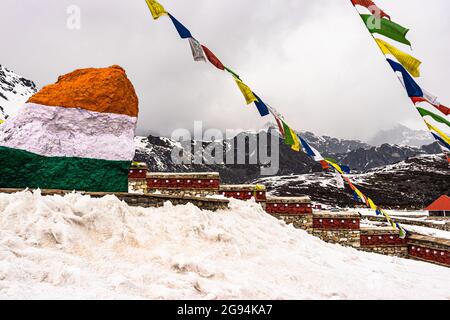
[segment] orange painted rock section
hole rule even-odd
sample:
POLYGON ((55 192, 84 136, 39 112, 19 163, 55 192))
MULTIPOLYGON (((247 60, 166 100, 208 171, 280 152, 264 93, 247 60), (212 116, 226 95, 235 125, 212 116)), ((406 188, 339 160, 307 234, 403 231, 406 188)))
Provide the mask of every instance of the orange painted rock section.
POLYGON ((138 116, 138 99, 136 93, 132 84, 127 77, 125 70, 119 66, 115 65, 107 68, 96 68, 80 69, 59 77, 57 83, 46 86, 36 94, 31 97, 27 102, 43 105, 85 109, 91 111, 106 113, 123 114, 134 117, 138 116))

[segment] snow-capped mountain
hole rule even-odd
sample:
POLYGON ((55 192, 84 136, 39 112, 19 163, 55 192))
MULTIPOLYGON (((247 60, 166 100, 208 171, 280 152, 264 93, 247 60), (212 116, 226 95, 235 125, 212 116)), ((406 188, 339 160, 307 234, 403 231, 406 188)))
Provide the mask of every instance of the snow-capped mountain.
MULTIPOLYGON (((174 146, 179 146, 179 143, 169 138, 152 136, 135 138, 136 150, 135 160, 147 163, 151 171, 162 172, 220 172, 223 182, 230 183, 240 183, 261 177, 261 164, 258 162, 252 164, 249 160, 251 154, 259 154, 259 150, 256 150, 250 146, 250 139, 245 140, 245 164, 238 164, 237 157, 238 140, 244 135, 248 137, 252 136, 258 138, 258 134, 266 134, 269 142, 272 134, 277 134, 273 131, 268 131, 264 130, 258 133, 248 132, 239 134, 232 139, 216 142, 223 151, 224 157, 231 151, 234 155, 234 164, 205 164, 204 160, 202 164, 175 164, 172 160, 172 153, 174 146)), ((300 153, 292 152, 289 146, 285 145, 280 138, 280 167, 279 174, 297 174, 315 172, 321 171, 321 166, 315 162, 304 153, 300 153)), ((193 158, 194 149, 196 145, 201 144, 205 148, 208 143, 200 141, 191 141, 190 157, 193 158)))
POLYGON ((358 149, 352 150, 346 153, 339 153, 332 156, 335 159, 340 163, 348 166, 354 170, 360 171, 364 171, 397 163, 411 157, 423 154, 438 154, 442 152, 441 149, 437 143, 432 143, 432 144, 420 147, 401 146, 397 145, 385 144, 375 147, 371 147, 367 149, 360 148, 358 149))
POLYGON ((4 119, 16 113, 18 108, 32 95, 37 92, 36 86, 33 82, 22 77, 4 67, 0 64, 0 119, 4 119))
POLYGON ((341 154, 349 152, 360 149, 369 149, 373 146, 364 142, 357 140, 340 139, 328 136, 318 136, 312 132, 304 131, 299 133, 306 141, 322 153, 327 155, 334 154, 341 154))
MULTIPOLYGON (((412 147, 405 147, 385 144, 379 147, 374 147, 359 141, 343 140, 327 137, 320 137, 311 133, 301 134, 324 156, 336 159, 342 164, 349 165, 352 170, 360 172, 397 163, 415 156, 425 154, 436 154, 441 152, 439 147, 435 144, 420 148, 412 147)), ((173 148, 178 143, 168 138, 149 136, 149 137, 136 137, 136 161, 147 162, 151 171, 215 171, 220 172, 224 181, 228 183, 242 183, 261 178, 260 164, 249 164, 248 160, 243 164, 208 165, 204 164, 180 165, 173 164, 171 156, 173 148)), ((269 142, 272 134, 279 138, 280 150, 280 168, 278 175, 294 175, 318 172, 322 171, 321 167, 304 153, 293 152, 278 135, 275 130, 266 129, 259 132, 245 132, 232 139, 218 142, 226 154, 234 144, 236 152, 236 139, 244 134, 250 137, 261 134, 267 134, 269 142)), ((248 141, 246 141, 246 160, 252 152, 258 154, 260 150, 253 150, 248 141)), ((206 146, 205 142, 192 141, 192 146, 201 143, 206 146)))
POLYGON ((422 130, 414 130, 407 127, 401 124, 399 124, 394 127, 390 129, 381 131, 374 136, 369 140, 369 143, 376 146, 379 146, 386 143, 390 144, 394 144, 402 146, 409 146, 422 147, 420 146, 431 144, 434 140, 428 131, 422 130))

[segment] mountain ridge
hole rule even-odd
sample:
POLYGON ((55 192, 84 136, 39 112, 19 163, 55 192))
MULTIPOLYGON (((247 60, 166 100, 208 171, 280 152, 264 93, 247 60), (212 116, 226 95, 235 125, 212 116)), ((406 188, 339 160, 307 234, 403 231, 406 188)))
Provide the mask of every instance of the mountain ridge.
MULTIPOLYGON (((342 164, 350 166, 354 171, 363 172, 375 168, 394 164, 415 156, 425 154, 441 154, 441 148, 435 143, 420 148, 385 144, 378 147, 359 141, 337 139, 327 136, 317 136, 313 133, 309 132, 301 135, 324 156, 336 159, 342 164), (332 151, 342 151, 336 153, 332 151)), ((148 163, 151 170, 158 171, 162 170, 197 171, 220 171, 226 168, 243 169, 238 165, 208 165, 204 164, 190 165, 176 165, 171 163, 171 152, 173 147, 180 144, 169 138, 149 135, 149 137, 136 137, 136 160, 148 163)), ((267 134, 268 142, 273 134, 279 139, 280 149, 280 168, 279 175, 288 174, 300 174, 321 171, 321 167, 309 157, 302 152, 298 153, 292 151, 284 142, 274 128, 257 132, 248 132, 242 133, 231 139, 223 140, 220 143, 224 151, 229 150, 231 145, 236 145, 236 141, 242 134, 257 139, 259 134, 267 134)), ((247 163, 248 169, 253 172, 250 176, 254 177, 260 165, 247 163)), ((251 147, 246 141, 246 160, 249 156, 251 147)), ((201 143, 206 146, 208 142, 191 140, 191 144, 201 143)))
POLYGON ((379 146, 386 143, 398 145, 403 146, 410 146, 421 147, 425 145, 428 145, 435 141, 429 132, 425 130, 415 130, 401 124, 397 124, 397 125, 389 129, 379 131, 378 133, 368 140, 368 143, 375 146, 379 146))
POLYGON ((3 120, 16 113, 19 106, 25 103, 28 98, 32 95, 37 92, 36 84, 32 81, 20 76, 12 71, 1 65, 0 66, 0 119, 4 119, 3 120))

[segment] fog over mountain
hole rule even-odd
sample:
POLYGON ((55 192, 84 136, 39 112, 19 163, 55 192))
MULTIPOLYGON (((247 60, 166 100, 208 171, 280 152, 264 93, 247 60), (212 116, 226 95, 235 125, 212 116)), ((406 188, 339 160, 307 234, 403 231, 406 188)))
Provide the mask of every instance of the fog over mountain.
POLYGON ((386 143, 399 145, 402 146, 412 146, 419 147, 430 144, 434 142, 432 135, 428 131, 422 130, 414 130, 408 127, 401 124, 399 124, 389 129, 380 131, 367 141, 374 146, 379 146, 386 143))

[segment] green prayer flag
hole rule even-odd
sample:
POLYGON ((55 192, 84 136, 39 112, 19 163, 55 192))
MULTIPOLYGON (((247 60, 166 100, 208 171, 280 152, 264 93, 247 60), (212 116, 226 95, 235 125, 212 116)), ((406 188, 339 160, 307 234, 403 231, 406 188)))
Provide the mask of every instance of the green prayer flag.
POLYGON ((387 19, 381 19, 369 14, 361 14, 361 17, 367 27, 372 34, 375 33, 385 36, 391 39, 407 45, 411 46, 410 41, 406 39, 406 35, 410 30, 394 22, 387 19))
POLYGON ((292 133, 290 128, 283 120, 283 126, 285 134, 285 143, 288 145, 293 146, 295 143, 293 136, 292 138, 292 133))
POLYGON ((329 161, 335 164, 338 164, 338 161, 336 159, 332 158, 325 158, 325 160, 329 161))
POLYGON ((450 127, 450 122, 443 117, 439 115, 425 109, 418 107, 417 106, 417 110, 418 110, 422 117, 428 116, 432 117, 435 121, 445 124, 450 127))
POLYGON ((234 71, 227 67, 224 67, 224 69, 230 73, 238 79, 240 80, 240 79, 239 75, 234 72, 234 71))

